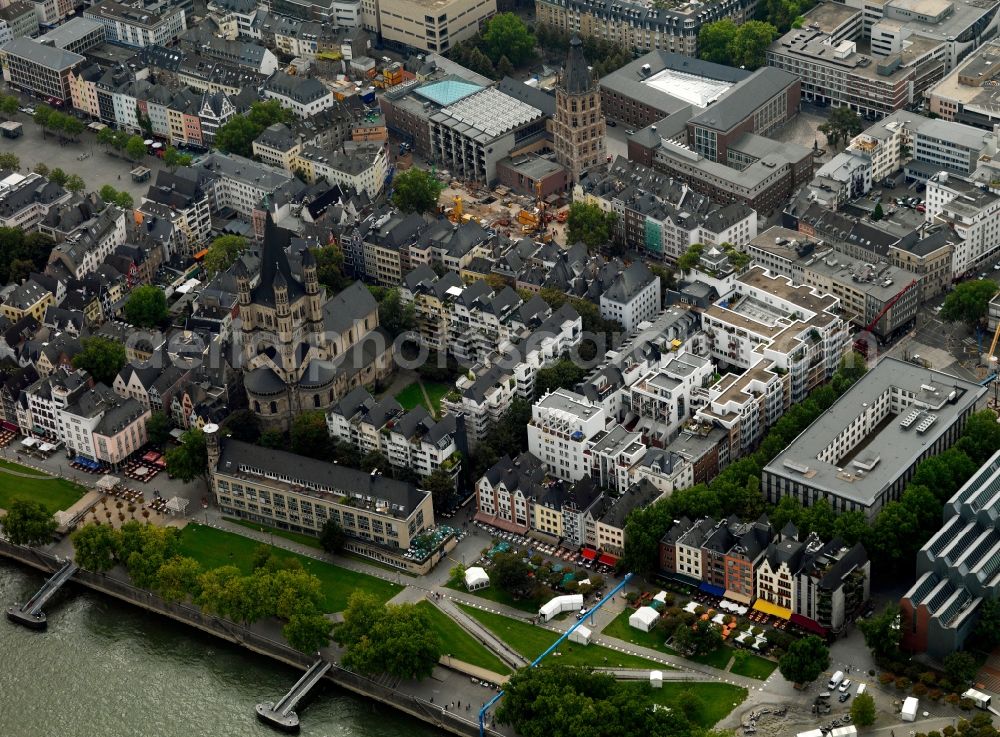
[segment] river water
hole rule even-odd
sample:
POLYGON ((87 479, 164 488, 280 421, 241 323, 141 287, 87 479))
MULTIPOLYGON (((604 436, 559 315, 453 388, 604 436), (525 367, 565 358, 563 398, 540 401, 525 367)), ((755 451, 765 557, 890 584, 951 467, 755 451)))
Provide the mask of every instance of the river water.
MULTIPOLYGON (((261 701, 277 701, 302 673, 158 616, 150 614, 71 584, 47 605, 48 631, 34 632, 0 619, 0 737, 274 737, 279 734, 256 721, 254 706, 261 701)), ((438 737, 443 733, 378 703, 366 700, 327 684, 316 688, 314 698, 300 710, 303 737, 438 737)), ((0 560, 0 608, 17 601, 26 601, 42 583, 42 576, 0 560)))

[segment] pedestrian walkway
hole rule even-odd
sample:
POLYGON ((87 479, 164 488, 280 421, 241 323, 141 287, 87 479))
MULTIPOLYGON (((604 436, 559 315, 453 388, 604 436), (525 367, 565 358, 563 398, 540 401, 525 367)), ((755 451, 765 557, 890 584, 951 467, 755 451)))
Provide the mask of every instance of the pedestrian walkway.
POLYGON ((442 597, 428 599, 436 606, 464 629, 479 640, 482 644, 515 669, 527 666, 529 662, 476 620, 468 615, 458 607, 448 598, 442 597))

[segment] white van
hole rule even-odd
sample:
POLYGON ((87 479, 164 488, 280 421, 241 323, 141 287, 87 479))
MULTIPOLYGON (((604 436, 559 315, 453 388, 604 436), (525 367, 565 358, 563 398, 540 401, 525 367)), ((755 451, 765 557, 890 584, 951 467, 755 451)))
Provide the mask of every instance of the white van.
POLYGON ((829 681, 827 689, 830 691, 836 690, 839 685, 844 677, 844 672, 837 670, 833 675, 829 681))
POLYGON ((864 683, 859 683, 856 693, 856 696, 859 696, 863 694, 866 690, 866 684, 864 683))

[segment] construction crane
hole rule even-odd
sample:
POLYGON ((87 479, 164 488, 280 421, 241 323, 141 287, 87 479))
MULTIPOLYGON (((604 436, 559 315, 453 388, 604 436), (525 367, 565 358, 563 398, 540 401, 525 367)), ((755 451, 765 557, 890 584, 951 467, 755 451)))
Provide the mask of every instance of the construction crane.
MULTIPOLYGON (((901 300, 903 296, 918 284, 918 280, 913 280, 889 300, 870 322, 866 326, 862 332, 872 334, 877 325, 893 306, 901 300)), ((855 340, 854 345, 854 350, 867 358, 868 356, 868 342, 860 338, 855 340)))

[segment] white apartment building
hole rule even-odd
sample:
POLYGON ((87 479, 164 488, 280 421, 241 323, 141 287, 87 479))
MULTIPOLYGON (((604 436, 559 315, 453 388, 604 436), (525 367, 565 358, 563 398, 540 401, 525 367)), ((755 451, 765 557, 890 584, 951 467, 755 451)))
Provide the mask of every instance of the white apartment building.
POLYGON ((50 252, 49 263, 60 261, 75 278, 80 279, 96 270, 115 249, 126 242, 127 238, 125 210, 113 205, 108 205, 103 211, 67 235, 65 241, 56 244, 50 252))
POLYGON ((323 178, 329 183, 352 188, 359 193, 363 192, 373 199, 381 193, 386 181, 388 170, 387 150, 385 146, 375 143, 345 143, 341 150, 332 151, 311 145, 304 145, 294 156, 294 167, 303 171, 310 183, 323 178))
POLYGON ((16 228, 26 231, 33 230, 48 213, 50 209, 70 199, 71 195, 69 191, 33 172, 26 175, 11 171, 7 176, 0 180, 0 226, 16 228))
POLYGON ((291 201, 307 187, 289 172, 233 154, 224 154, 218 151, 214 151, 198 164, 213 175, 214 182, 210 191, 210 208, 214 213, 228 206, 245 217, 252 217, 254 210, 258 208, 266 196, 275 200, 291 201))
POLYGON ((307 118, 335 105, 333 93, 318 79, 291 75, 277 70, 268 78, 263 88, 263 94, 266 99, 276 99, 282 107, 292 110, 299 118, 307 118))
POLYGON ((925 197, 925 220, 926 224, 941 223, 948 225, 957 237, 952 252, 952 273, 957 276, 974 273, 976 269, 994 261, 1000 253, 1000 196, 969 181, 943 171, 928 179, 925 197))
POLYGON ((601 431, 587 442, 591 463, 591 477, 603 488, 607 488, 620 492, 626 490, 630 485, 629 469, 640 461, 647 451, 647 447, 641 441, 641 433, 628 431, 623 425, 616 424, 608 430, 601 431))
POLYGON ((49 375, 41 378, 23 391, 17 403, 18 424, 22 433, 27 437, 43 438, 51 442, 59 442, 64 440, 65 431, 61 422, 61 411, 88 389, 91 381, 89 374, 81 369, 72 372, 64 367, 58 367, 49 375))
POLYGON ((603 318, 619 322, 627 333, 635 332, 641 322, 650 321, 661 311, 660 278, 652 273, 643 262, 635 262, 625 269, 608 289, 600 296, 600 313, 603 318))
POLYGON ((142 47, 158 45, 166 46, 177 40, 187 29, 185 11, 182 7, 165 7, 157 11, 146 10, 143 6, 126 5, 115 0, 102 0, 84 11, 83 17, 99 22, 105 26, 107 39, 127 46, 142 47))
POLYGON ((548 471, 559 478, 572 481, 579 480, 590 473, 590 462, 587 452, 592 438, 605 429, 610 420, 601 408, 580 395, 561 388, 544 396, 532 407, 532 420, 528 427, 529 452, 542 461, 548 471))
POLYGON ((715 371, 715 367, 711 360, 691 353, 683 352, 670 355, 666 363, 651 370, 627 388, 627 416, 639 418, 633 427, 641 434, 644 442, 661 447, 674 438, 683 424, 695 415, 695 411, 706 402, 706 389, 715 371))

